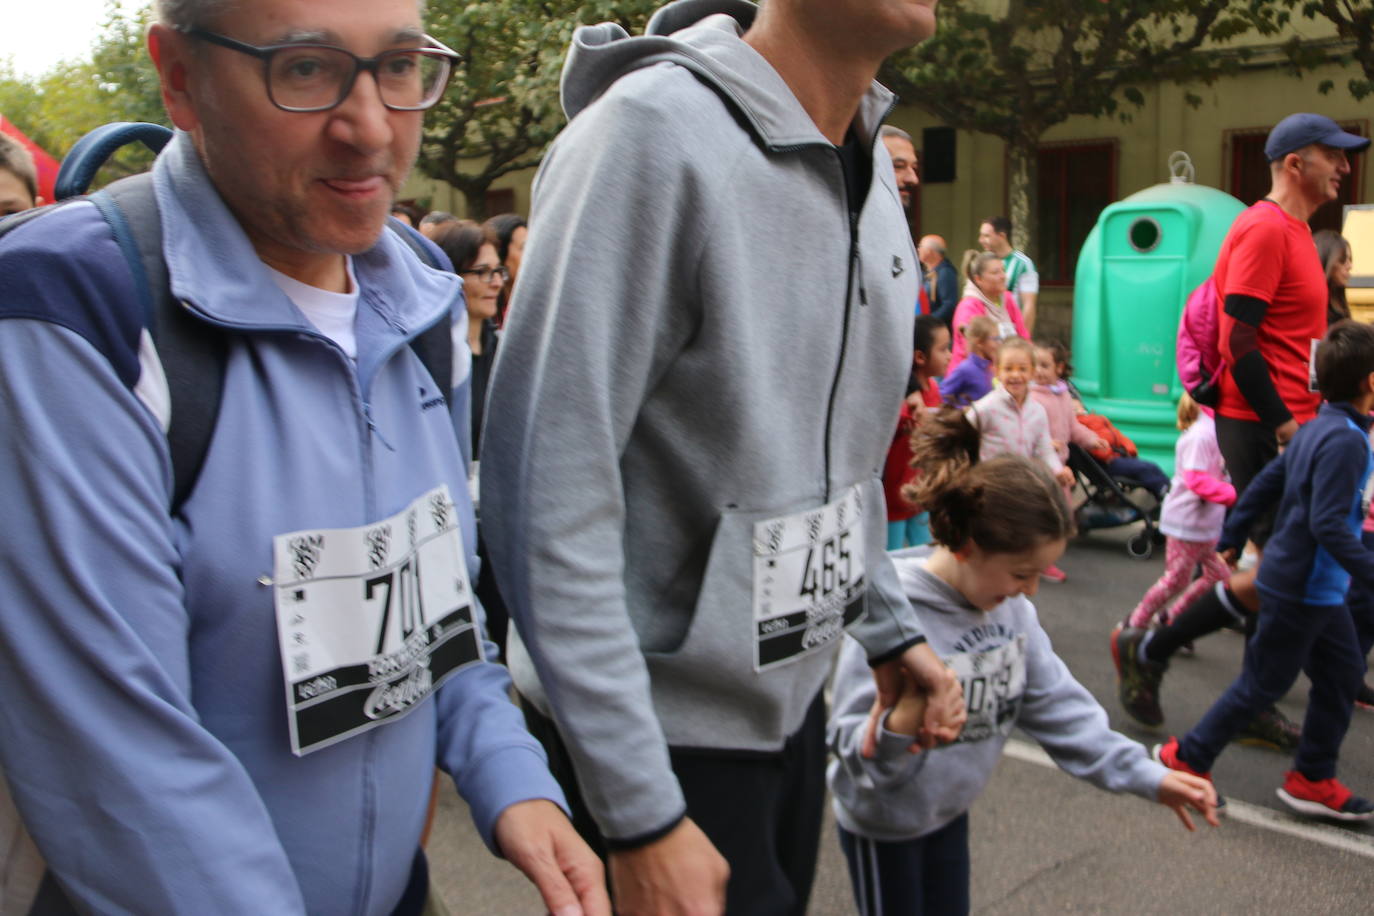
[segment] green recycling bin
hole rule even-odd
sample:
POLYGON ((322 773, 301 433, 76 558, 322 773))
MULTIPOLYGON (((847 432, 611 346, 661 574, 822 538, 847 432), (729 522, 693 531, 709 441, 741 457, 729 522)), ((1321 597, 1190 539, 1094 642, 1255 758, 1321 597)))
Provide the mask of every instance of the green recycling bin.
POLYGON ((1074 381, 1088 409, 1107 416, 1138 445, 1140 453, 1172 475, 1176 429, 1176 403, 1183 389, 1177 375, 1175 355, 1177 329, 1187 297, 1212 271, 1223 239, 1244 204, 1227 193, 1177 178, 1169 183, 1149 187, 1105 208, 1080 252, 1076 270, 1073 311, 1073 343, 1074 381))

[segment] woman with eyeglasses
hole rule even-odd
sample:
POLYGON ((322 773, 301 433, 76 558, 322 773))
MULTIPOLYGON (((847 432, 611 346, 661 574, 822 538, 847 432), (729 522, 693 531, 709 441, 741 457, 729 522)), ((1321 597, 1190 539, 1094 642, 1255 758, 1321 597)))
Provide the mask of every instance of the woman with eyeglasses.
MULTIPOLYGON (((509 276, 498 255, 498 239, 490 229, 470 220, 455 220, 438 226, 432 239, 449 258, 456 273, 463 278, 467 313, 466 342, 471 354, 470 416, 472 472, 476 473, 488 380, 495 357, 498 339, 495 321, 499 296, 509 276)), ((509 614, 492 575, 482 575, 473 587, 486 613, 488 635, 504 657, 509 614)), ((477 550, 483 569, 487 568, 486 547, 479 527, 477 550)), ((453 317, 455 355, 459 354, 461 326, 459 315, 453 317)))
POLYGON ((497 239, 489 230, 471 220, 458 220, 443 225, 436 231, 433 240, 448 256, 456 273, 463 277, 467 316, 466 342, 472 355, 471 414, 471 443, 474 457, 479 454, 480 434, 488 379, 495 356, 497 337, 494 321, 500 294, 508 275, 507 270, 500 262, 497 239))

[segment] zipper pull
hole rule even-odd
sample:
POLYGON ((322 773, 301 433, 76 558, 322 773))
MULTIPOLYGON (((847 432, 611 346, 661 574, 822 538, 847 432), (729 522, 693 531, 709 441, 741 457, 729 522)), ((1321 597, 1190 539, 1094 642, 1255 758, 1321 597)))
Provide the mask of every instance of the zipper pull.
POLYGON ((395 452, 396 450, 387 440, 374 421, 371 410, 371 403, 363 403, 364 414, 369 431, 390 451, 395 452))

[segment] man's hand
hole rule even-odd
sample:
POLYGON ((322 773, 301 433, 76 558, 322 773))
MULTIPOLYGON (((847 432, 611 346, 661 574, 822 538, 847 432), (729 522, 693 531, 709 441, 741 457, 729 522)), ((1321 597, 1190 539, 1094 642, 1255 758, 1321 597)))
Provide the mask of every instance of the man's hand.
POLYGON ((1190 831, 1196 830, 1188 810, 1189 806, 1200 813, 1211 827, 1219 827, 1219 821, 1216 811, 1217 796, 1211 781, 1187 773, 1170 770, 1162 781, 1158 793, 1158 802, 1173 809, 1185 828, 1190 831))
MULTIPOLYGON (((914 740, 921 732, 925 719, 925 712, 929 701, 925 693, 917 689, 908 674, 903 671, 903 679, 904 687, 901 695, 896 704, 888 714, 885 728, 891 733, 910 737, 914 740)), ((881 709, 877 714, 881 716, 881 709)))
POLYGON ((497 846, 508 861, 526 875, 538 889, 549 912, 555 916, 610 916, 611 912, 602 863, 578 834, 561 809, 551 801, 536 799, 516 803, 503 810, 496 822, 494 833, 497 846))
POLYGON ((1286 446, 1298 429, 1298 424, 1295 419, 1290 419, 1275 429, 1275 437, 1280 448, 1286 446))
POLYGON ((872 757, 876 751, 877 724, 882 711, 895 706, 902 692, 904 672, 928 698, 924 724, 917 743, 912 744, 913 751, 952 741, 958 737, 966 718, 962 686, 952 670, 923 642, 909 648, 901 656, 873 668, 877 695, 866 729, 861 754, 865 757, 872 757))
POLYGON ((726 888, 730 870, 725 860, 693 821, 686 818, 661 839, 632 850, 614 851, 610 854, 610 872, 616 899, 616 913, 622 916, 719 916, 725 912, 726 888))

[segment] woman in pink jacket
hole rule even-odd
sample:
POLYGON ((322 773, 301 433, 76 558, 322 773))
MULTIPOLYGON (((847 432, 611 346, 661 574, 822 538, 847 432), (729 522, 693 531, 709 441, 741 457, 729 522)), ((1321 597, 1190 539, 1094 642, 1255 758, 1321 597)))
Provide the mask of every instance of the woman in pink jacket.
POLYGON ((999 324, 999 337, 1004 341, 1013 337, 1030 338, 1021 313, 1012 294, 1007 291, 1005 270, 1001 258, 990 252, 965 254, 965 273, 970 282, 965 291, 967 295, 961 300, 956 308, 952 325, 955 330, 953 352, 949 368, 951 372, 967 355, 966 345, 959 331, 975 316, 986 314, 999 324))

